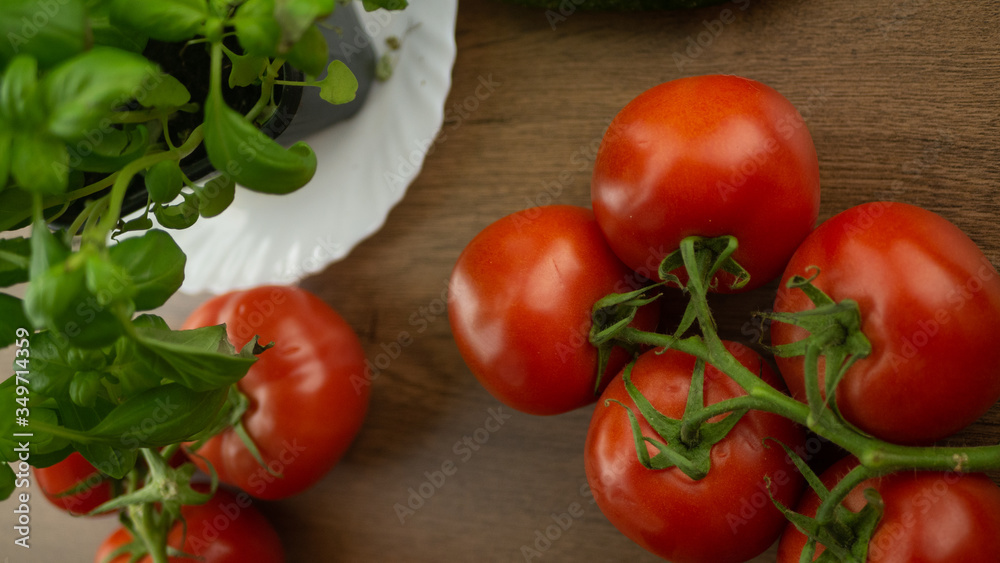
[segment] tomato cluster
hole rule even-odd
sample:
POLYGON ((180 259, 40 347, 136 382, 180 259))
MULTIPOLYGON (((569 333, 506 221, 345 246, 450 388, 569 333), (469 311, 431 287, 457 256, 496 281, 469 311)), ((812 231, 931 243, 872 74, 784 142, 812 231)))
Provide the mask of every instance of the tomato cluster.
MULTIPOLYGON (((822 417, 867 446, 928 445, 971 424, 1000 398, 1000 348, 993 344, 993 330, 1000 325, 1000 276, 976 244, 945 218, 906 203, 874 202, 851 208, 816 226, 820 197, 818 158, 810 134, 795 107, 776 91, 756 81, 733 76, 700 76, 661 84, 637 96, 612 120, 597 154, 591 189, 593 211, 573 206, 548 206, 517 212, 486 227, 463 251, 452 274, 451 326, 460 353, 483 386, 506 405, 533 414, 558 414, 596 402, 584 450, 586 472, 598 506, 618 529, 648 550, 674 562, 736 563, 756 556, 782 536, 780 561, 798 561, 807 540, 788 520, 790 508, 812 517, 820 500, 804 483, 812 473, 793 452, 803 450, 809 413, 826 412, 822 417), (781 277, 771 320, 771 346, 778 372, 760 354, 738 343, 721 341, 695 301, 702 290, 739 294, 781 277), (624 336, 607 364, 601 364, 593 336, 609 325, 597 300, 612 292, 634 296, 634 316, 611 319, 624 336), (659 329, 678 343, 696 315, 710 357, 726 354, 725 370, 701 356, 653 343, 665 340, 640 336, 659 329), (704 445, 710 424, 723 424, 722 410, 692 428, 688 413, 740 400, 749 401, 725 434, 704 445), (668 300, 680 296, 664 286, 680 286, 692 299, 684 319, 656 318, 641 287, 668 300), (750 398, 746 375, 732 376, 737 368, 771 390, 750 398), (859 315, 859 331, 832 314, 846 311, 859 315), (843 352, 846 341, 863 343, 862 352, 843 352), (799 318, 828 316, 826 326, 799 318)), ((856 513, 880 493, 885 515, 871 536, 847 538, 867 550, 867 561, 993 561, 1000 532, 1000 489, 982 474, 963 474, 960 455, 955 472, 892 473, 860 483, 843 504, 856 513), (963 520, 977 523, 960 532, 963 520)), ((836 483, 847 471, 839 464, 823 482, 836 483)))

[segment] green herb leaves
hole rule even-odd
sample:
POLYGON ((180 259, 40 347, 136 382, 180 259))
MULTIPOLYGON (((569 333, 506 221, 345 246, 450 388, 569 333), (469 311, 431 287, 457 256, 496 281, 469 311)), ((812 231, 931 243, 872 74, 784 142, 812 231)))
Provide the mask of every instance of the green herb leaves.
POLYGON ((75 140, 89 130, 98 128, 101 120, 117 107, 142 94, 144 90, 149 90, 161 75, 158 68, 140 55, 106 47, 96 47, 58 66, 42 80, 40 90, 48 110, 48 130, 55 136, 68 140, 75 140), (144 85, 144 80, 150 80, 150 85, 144 85))
POLYGON ((342 61, 336 60, 330 63, 327 72, 327 77, 315 84, 320 86, 320 97, 331 104, 343 104, 354 100, 359 84, 352 71, 342 61))
MULTIPOLYGON (((88 154, 96 151, 98 155, 114 156, 114 151, 99 149, 106 142, 119 144, 118 154, 128 147, 135 150, 128 133, 112 130, 110 118, 120 106, 166 80, 156 66, 137 54, 107 47, 96 47, 88 51, 64 61, 40 78, 37 60, 25 54, 15 57, 0 78, 0 129, 0 147, 10 147, 5 151, 0 151, 0 178, 5 185, 8 172, 23 191, 45 195, 56 195, 65 192, 69 186, 70 156, 66 143, 87 140, 89 144, 88 154)), ((109 162, 95 164, 92 168, 107 168, 109 162)))
POLYGON ((289 193, 305 185, 315 174, 317 163, 316 155, 305 142, 298 142, 288 149, 281 147, 241 115, 226 105, 222 95, 220 74, 222 52, 221 45, 214 45, 212 56, 213 70, 212 85, 205 108, 205 146, 211 163, 216 169, 229 174, 241 185, 252 190, 266 193, 279 194, 289 193))
POLYGON ((37 60, 41 68, 48 68, 82 51, 87 41, 87 23, 83 0, 63 0, 47 3, 36 0, 5 0, 0 7, 0 37, 5 38, 0 43, 0 67, 17 55, 27 55, 37 60))
POLYGON ((252 190, 267 193, 280 194, 292 192, 305 185, 315 174, 317 163, 316 155, 306 143, 299 142, 288 149, 284 149, 220 100, 210 99, 205 109, 205 145, 210 161, 215 168, 231 174, 240 185, 252 190))
POLYGON ((191 39, 199 32, 210 15, 206 2, 202 0, 162 0, 142 2, 131 0, 111 0, 111 22, 120 27, 130 28, 141 32, 151 38, 163 41, 176 42, 191 39))
POLYGON ((136 310, 151 310, 162 306, 180 287, 184 279, 184 269, 186 257, 181 249, 165 231, 151 230, 141 237, 126 239, 109 249, 109 258, 128 278, 134 292, 132 299, 136 310))

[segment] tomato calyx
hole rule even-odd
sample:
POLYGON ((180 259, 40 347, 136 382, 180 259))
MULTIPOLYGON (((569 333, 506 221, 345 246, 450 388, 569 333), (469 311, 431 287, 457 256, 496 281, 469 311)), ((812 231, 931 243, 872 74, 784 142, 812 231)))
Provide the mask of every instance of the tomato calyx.
POLYGON ((719 272, 726 272, 732 276, 733 280, 728 286, 730 290, 739 290, 750 282, 750 273, 732 257, 738 247, 737 237, 729 235, 710 238, 698 236, 690 236, 681 240, 679 248, 666 256, 659 265, 658 274, 662 280, 673 283, 682 288, 689 290, 692 282, 709 291, 718 288, 719 280, 714 275, 719 272), (672 272, 685 269, 690 275, 687 284, 682 283, 680 277, 672 272), (692 264, 697 264, 698 268, 692 268, 692 264))
POLYGON ((707 300, 707 294, 718 287, 717 273, 721 271, 731 274, 735 280, 729 285, 729 290, 738 290, 749 282, 750 276, 746 269, 732 258, 739 245, 736 237, 728 235, 714 238, 691 236, 682 239, 677 250, 666 256, 660 263, 658 274, 664 283, 676 285, 686 294, 690 296, 688 304, 673 336, 678 339, 697 322, 701 325, 702 331, 713 331, 717 328, 707 300), (686 284, 673 271, 681 270, 687 274, 686 284))
MULTIPOLYGON (((231 428, 236 434, 257 463, 273 477, 282 478, 282 474, 277 472, 268 465, 263 458, 258 447, 246 429, 243 418, 250 406, 250 399, 239 389, 238 384, 233 384, 230 388, 224 405, 221 410, 215 423, 199 436, 198 440, 186 446, 189 452, 196 452, 212 438, 231 428)), ((271 347, 273 343, 260 350, 263 351, 271 347)))
POLYGON ((837 412, 835 395, 836 387, 853 364, 871 354, 872 348, 870 341, 861 330, 861 315, 857 302, 847 299, 837 302, 812 283, 820 274, 819 268, 813 267, 814 272, 810 277, 794 276, 786 283, 789 289, 803 291, 814 304, 814 308, 793 313, 762 313, 762 318, 794 325, 810 332, 806 338, 793 343, 768 347, 777 357, 789 357, 804 356, 806 397, 812 420, 818 420, 822 410, 828 407, 837 412), (824 388, 821 393, 819 378, 819 359, 824 358, 824 388))
POLYGON ((842 504, 847 495, 860 483, 877 475, 878 473, 863 465, 858 465, 840 479, 833 489, 829 489, 801 457, 784 444, 779 443, 821 501, 814 518, 798 513, 785 506, 771 495, 772 502, 799 531, 806 536, 807 540, 800 557, 800 562, 835 563, 866 563, 869 545, 884 512, 884 503, 879 493, 874 488, 867 488, 862 492, 867 504, 859 511, 854 513, 842 504), (818 545, 824 546, 824 552, 816 558, 815 553, 818 545))
POLYGON ((181 516, 181 506, 204 504, 213 497, 219 481, 213 471, 208 491, 194 488, 190 482, 197 468, 193 463, 185 463, 176 468, 167 463, 176 451, 175 447, 166 447, 161 452, 144 447, 141 451, 145 463, 140 476, 139 466, 128 474, 125 493, 110 500, 93 510, 90 515, 121 509, 120 517, 122 524, 132 535, 133 541, 115 550, 110 559, 125 553, 131 553, 134 560, 148 553, 154 562, 166 561, 167 556, 185 555, 167 546, 166 539, 168 532, 181 516))
MULTIPOLYGON (((143 504, 157 504, 162 506, 164 511, 179 514, 180 505, 202 504, 211 498, 211 494, 198 491, 191 487, 191 480, 197 468, 192 463, 186 463, 176 468, 170 466, 160 453, 149 449, 143 449, 142 453, 148 470, 140 486, 136 483, 130 483, 129 491, 103 504, 90 513, 92 515, 143 504)), ((217 485, 213 478, 212 493, 217 485)))
POLYGON ((639 350, 639 346, 621 336, 624 329, 632 323, 639 309, 657 300, 661 294, 648 295, 650 291, 663 284, 654 284, 635 291, 617 294, 610 294, 597 301, 592 308, 592 324, 588 341, 598 349, 597 375, 595 379, 594 394, 599 395, 602 388, 601 384, 613 349, 617 346, 625 348, 634 356, 639 350))
POLYGON ((651 404, 632 382, 631 373, 634 362, 627 365, 622 375, 627 392, 642 416, 653 429, 659 439, 643 435, 638 419, 632 409, 617 400, 610 399, 604 403, 607 407, 613 402, 624 408, 629 418, 639 462, 649 470, 660 470, 676 467, 693 480, 699 480, 708 475, 710 468, 710 452, 712 447, 726 436, 747 411, 747 409, 729 411, 721 421, 709 422, 701 415, 705 411, 704 396, 705 362, 697 360, 693 372, 684 414, 680 420, 665 416, 651 404), (647 444, 654 446, 659 451, 651 456, 647 444))

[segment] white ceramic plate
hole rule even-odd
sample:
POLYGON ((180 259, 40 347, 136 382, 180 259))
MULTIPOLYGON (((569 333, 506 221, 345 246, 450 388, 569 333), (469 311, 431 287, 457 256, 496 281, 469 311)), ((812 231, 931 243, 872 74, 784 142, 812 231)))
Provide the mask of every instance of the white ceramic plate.
POLYGON ((218 293, 265 284, 291 284, 346 256, 355 245, 380 229, 393 206, 399 202, 421 169, 426 152, 442 126, 445 100, 451 86, 451 73, 456 54, 455 31, 457 0, 415 0, 404 11, 365 13, 357 1, 353 4, 380 57, 386 50, 385 37, 402 37, 401 49, 391 52, 397 61, 389 81, 375 83, 358 115, 305 139, 317 153, 319 163, 316 175, 309 184, 291 195, 271 196, 239 188, 234 203, 218 217, 200 220, 189 229, 170 232, 188 256, 183 293, 218 293))

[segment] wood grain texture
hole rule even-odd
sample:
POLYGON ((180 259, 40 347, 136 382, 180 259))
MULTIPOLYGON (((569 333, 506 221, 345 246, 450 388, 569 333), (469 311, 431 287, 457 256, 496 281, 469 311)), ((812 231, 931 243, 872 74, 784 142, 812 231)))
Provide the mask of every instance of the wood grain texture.
MULTIPOLYGON (((478 385, 456 352, 446 317, 447 279, 465 243, 490 222, 527 206, 556 202, 589 206, 589 178, 596 149, 608 121, 635 95, 661 82, 693 74, 734 73, 757 79, 779 90, 802 110, 819 152, 823 197, 821 220, 853 205, 877 198, 904 201, 937 211, 964 229, 995 263, 999 262, 1000 158, 1000 7, 992 0, 872 0, 745 0, 685 13, 612 14, 576 12, 552 23, 543 11, 486 0, 462 0, 456 30, 459 49, 443 129, 419 176, 382 230, 360 245, 347 259, 302 282, 342 313, 361 335, 369 358, 383 366, 372 381, 372 404, 365 427, 345 459, 312 491, 287 501, 259 504, 277 525, 293 562, 332 561, 524 561, 521 546, 532 546, 557 515, 577 502, 584 513, 536 561, 657 561, 616 531, 586 495, 582 450, 590 409, 542 419, 504 409, 478 385), (456 470, 402 523, 395 509, 449 462, 456 470), (498 410, 503 423, 494 433, 484 429, 498 410), (735 17, 733 23, 714 25, 725 9, 735 17), (478 450, 461 445, 469 436, 478 450)), ((770 307, 773 284, 747 295, 714 300, 724 336, 749 342, 754 331, 748 313, 770 307)), ((73 537, 71 560, 84 561, 110 522, 94 533, 77 521, 68 533, 59 514, 42 514, 35 523, 43 550, 73 537)), ((958 443, 985 443, 1000 436, 1000 408, 954 439, 958 443)), ((169 318, 182 319, 198 299, 180 297, 165 308, 169 318)), ((774 561, 772 551, 753 561, 774 561)), ((45 554, 31 561, 56 561, 45 554)))

